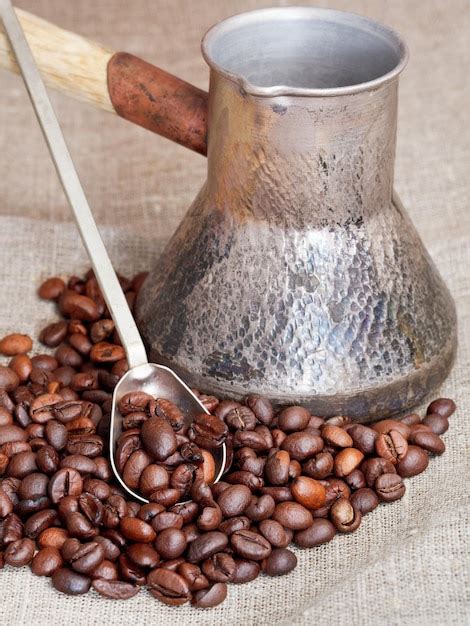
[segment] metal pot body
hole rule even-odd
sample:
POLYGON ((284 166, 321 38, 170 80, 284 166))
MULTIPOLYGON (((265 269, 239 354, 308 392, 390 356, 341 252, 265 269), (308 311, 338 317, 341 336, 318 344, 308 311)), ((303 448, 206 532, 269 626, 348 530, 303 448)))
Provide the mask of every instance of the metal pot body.
POLYGON ((141 291, 137 308, 138 322, 153 360, 173 367, 190 385, 221 396, 241 397, 254 392, 266 395, 278 404, 301 403, 320 415, 346 414, 365 421, 405 410, 418 402, 446 377, 456 350, 456 318, 453 300, 392 188, 396 137, 398 74, 350 88, 254 88, 245 76, 236 81, 231 72, 223 72, 215 60, 211 70, 209 106, 208 179, 141 291))

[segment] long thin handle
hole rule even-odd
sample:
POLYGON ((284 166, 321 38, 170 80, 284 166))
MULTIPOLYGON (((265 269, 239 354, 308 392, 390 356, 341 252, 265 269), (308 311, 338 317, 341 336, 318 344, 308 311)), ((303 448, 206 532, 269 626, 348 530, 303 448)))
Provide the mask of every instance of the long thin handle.
MULTIPOLYGON (((114 113, 153 132, 163 136, 201 154, 207 154, 207 93, 159 68, 125 52, 114 52, 75 33, 63 29, 21 9, 15 9, 16 13, 46 85, 79 100, 87 102, 98 108, 114 113)), ((0 25, 0 68, 19 73, 19 68, 11 51, 7 37, 0 25)))
POLYGON ((148 363, 145 348, 123 292, 104 245, 89 206, 57 119, 35 61, 27 42, 10 0, 0 0, 0 14, 9 40, 22 73, 23 78, 67 198, 72 209, 81 237, 89 256, 97 279, 125 349, 130 367, 148 363))

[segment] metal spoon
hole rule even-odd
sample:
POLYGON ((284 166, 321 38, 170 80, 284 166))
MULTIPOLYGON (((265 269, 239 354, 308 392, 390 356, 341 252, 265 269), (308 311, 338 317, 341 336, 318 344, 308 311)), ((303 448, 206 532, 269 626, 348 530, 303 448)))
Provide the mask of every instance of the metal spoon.
MULTIPOLYGON (((89 256, 94 272, 126 353, 129 369, 116 386, 113 395, 109 448, 111 466, 118 481, 132 497, 143 502, 149 502, 125 484, 115 465, 114 453, 117 440, 122 430, 122 416, 117 407, 122 396, 130 391, 142 390, 153 396, 172 400, 182 411, 189 425, 196 415, 208 411, 180 378, 170 368, 148 362, 146 351, 133 317, 98 230, 57 119, 33 56, 10 0, 0 0, 0 16, 23 77, 28 92, 48 146, 60 180, 74 215, 81 237, 89 256)), ((220 479, 226 465, 226 446, 213 450, 216 468, 215 483, 220 479)))

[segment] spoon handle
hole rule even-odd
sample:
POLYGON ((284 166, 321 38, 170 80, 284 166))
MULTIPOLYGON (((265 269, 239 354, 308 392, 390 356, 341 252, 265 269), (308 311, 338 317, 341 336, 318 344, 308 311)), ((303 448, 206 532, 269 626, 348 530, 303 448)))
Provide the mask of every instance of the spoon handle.
POLYGON ((10 0, 0 0, 0 15, 8 38, 21 71, 24 81, 65 193, 71 207, 84 245, 86 249, 102 292, 119 334, 131 368, 148 362, 145 348, 133 317, 102 240, 54 111, 35 61, 10 0))

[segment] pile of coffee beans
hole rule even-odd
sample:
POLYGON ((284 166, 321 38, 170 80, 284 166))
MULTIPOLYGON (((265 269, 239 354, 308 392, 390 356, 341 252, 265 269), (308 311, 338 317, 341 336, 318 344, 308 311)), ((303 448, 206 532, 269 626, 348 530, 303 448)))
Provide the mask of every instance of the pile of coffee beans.
MULTIPOLYGON (((404 479, 426 470, 430 456, 443 454, 445 447, 441 437, 456 406, 452 400, 440 398, 430 404, 424 419, 413 413, 400 420, 386 419, 371 426, 351 423, 344 415, 325 419, 297 405, 276 411, 267 399, 253 394, 242 403, 198 394, 201 402, 213 416, 202 415, 186 433, 180 433, 178 409, 152 398, 128 408, 125 434, 133 443, 121 442, 120 467, 125 478, 151 501, 142 505, 126 496, 111 473, 107 445, 113 389, 127 369, 127 360, 92 272, 81 278, 52 278, 40 285, 39 296, 56 302, 62 319, 43 328, 39 340, 51 350, 31 357, 32 338, 17 333, 0 340, 0 352, 12 359, 0 367, 0 568, 29 566, 35 575, 51 577, 54 588, 71 595, 87 593, 91 588, 106 598, 127 599, 146 587, 152 596, 167 604, 212 607, 225 600, 228 583, 247 583, 262 573, 269 576, 288 574, 298 561, 289 544, 309 549, 332 540, 337 533, 352 533, 379 503, 396 501, 406 493, 404 479), (211 485, 213 470, 208 450, 226 440, 230 465, 222 481, 211 485), (156 422, 166 438, 163 444, 151 425, 156 422)), ((132 280, 120 279, 131 308, 145 276, 141 273, 132 280)))
POLYGON ((170 400, 162 398, 154 398, 145 392, 137 390, 125 394, 118 402, 119 413, 123 418, 122 425, 123 431, 118 439, 115 454, 115 464, 126 485, 131 489, 144 497, 168 507, 189 496, 191 489, 196 478, 202 478, 208 485, 215 480, 216 466, 214 457, 210 450, 219 449, 227 440, 228 428, 224 421, 213 415, 202 412, 195 416, 193 423, 189 423, 180 409, 170 400))

